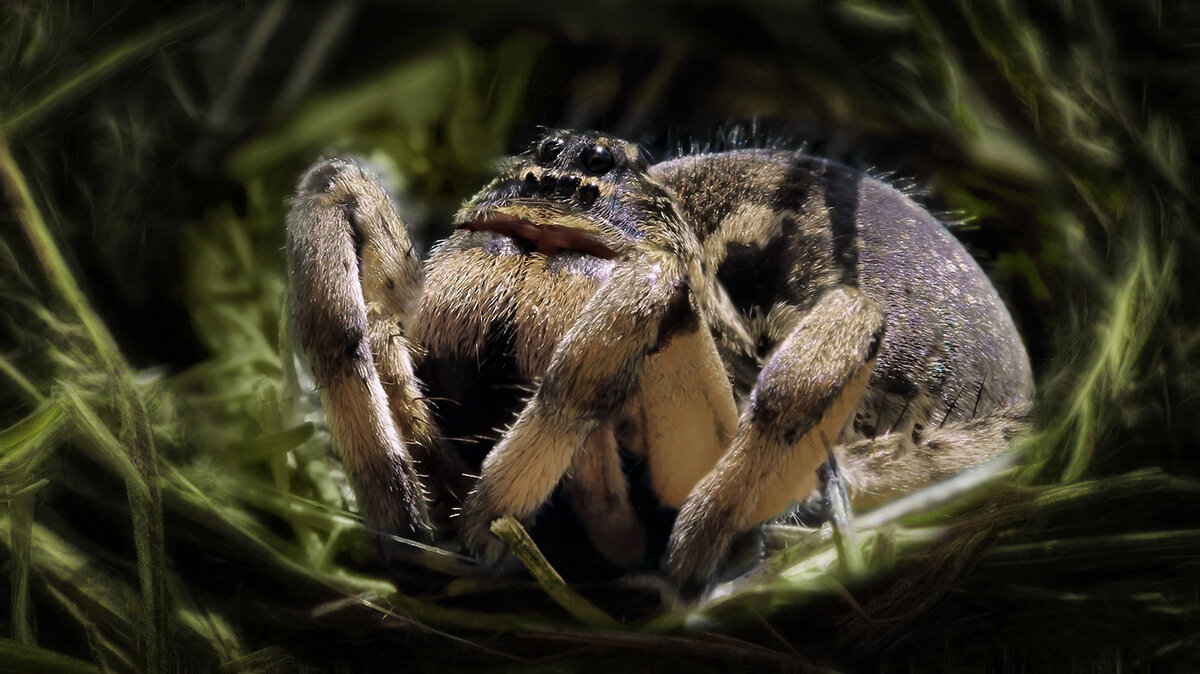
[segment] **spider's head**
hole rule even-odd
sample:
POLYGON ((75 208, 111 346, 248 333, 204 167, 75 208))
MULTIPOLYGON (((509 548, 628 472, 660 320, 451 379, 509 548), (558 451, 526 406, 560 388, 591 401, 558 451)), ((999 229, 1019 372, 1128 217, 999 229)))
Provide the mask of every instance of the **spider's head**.
POLYGON ((649 175, 646 155, 637 145, 595 132, 550 131, 527 151, 506 163, 500 176, 464 205, 454 223, 464 229, 494 231, 534 243, 540 252, 552 254, 565 249, 609 259, 641 241, 660 243, 671 238, 663 229, 681 225, 670 193, 649 175))

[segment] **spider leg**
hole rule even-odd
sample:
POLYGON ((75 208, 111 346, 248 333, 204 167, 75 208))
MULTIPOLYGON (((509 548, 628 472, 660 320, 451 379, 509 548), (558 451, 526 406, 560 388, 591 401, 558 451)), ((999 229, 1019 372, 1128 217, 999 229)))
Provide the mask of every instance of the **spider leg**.
POLYGON ((1015 439, 1025 435, 1031 428, 1030 414, 1031 406, 1029 402, 1018 402, 996 408, 977 418, 950 422, 921 432, 891 432, 881 436, 848 443, 835 449, 848 488, 852 504, 857 508, 871 507, 891 498, 916 491, 1011 450, 1015 439))
POLYGON ((570 478, 565 483, 575 510, 588 532, 590 539, 605 558, 619 565, 630 566, 643 559, 646 546, 645 534, 631 503, 625 475, 622 469, 618 445, 611 422, 606 422, 593 431, 582 450, 575 455, 570 470, 570 478))
POLYGON ((287 244, 291 276, 289 304, 294 335, 313 369, 332 434, 367 520, 389 533, 428 539, 433 530, 422 484, 414 462, 413 449, 431 450, 435 431, 412 374, 411 347, 402 332, 421 292, 423 271, 405 229, 375 177, 356 162, 334 159, 318 162, 302 177, 288 213, 287 244))
POLYGON ((464 502, 459 533, 465 545, 491 563, 504 556, 505 546, 488 531, 492 521, 506 514, 528 521, 550 495, 594 431, 620 409, 635 382, 644 358, 677 329, 680 318, 693 315, 682 266, 676 256, 656 251, 634 251, 588 301, 579 317, 556 347, 540 386, 507 432, 484 459, 481 477, 464 502))
POLYGON ((884 317, 878 305, 852 286, 834 286, 822 293, 779 346, 761 372, 740 418, 736 436, 716 467, 700 482, 679 513, 668 547, 667 567, 674 577, 685 584, 706 583, 717 574, 735 539, 751 528, 782 513, 795 500, 802 500, 817 482, 817 471, 867 386, 884 328, 884 317))
MULTIPOLYGON (((620 436, 627 449, 645 457, 654 491, 662 505, 679 509, 696 485, 716 464, 729 445, 737 426, 737 409, 729 379, 709 329, 702 329, 698 314, 679 321, 680 327, 644 359, 622 415, 626 418, 628 429, 620 436)), ((594 542, 609 560, 626 565, 640 560, 645 548, 644 534, 629 502, 629 495, 610 421, 593 433, 584 452, 576 457, 569 484, 573 501, 594 542)))
POLYGON ((729 379, 709 329, 697 329, 680 332, 645 360, 638 382, 641 439, 640 446, 646 455, 655 492, 663 504, 675 509, 681 508, 699 481, 709 473, 730 445, 738 425, 737 408, 729 379))

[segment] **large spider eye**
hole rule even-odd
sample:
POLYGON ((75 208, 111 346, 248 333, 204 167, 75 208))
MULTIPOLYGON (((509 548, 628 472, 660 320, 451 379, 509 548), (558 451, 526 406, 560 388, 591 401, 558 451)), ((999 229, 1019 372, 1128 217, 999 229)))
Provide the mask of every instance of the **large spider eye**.
POLYGON ((559 156, 565 145, 564 141, 560 138, 556 137, 550 137, 543 140, 538 147, 537 152, 538 160, 543 164, 548 164, 552 162, 559 156))
POLYGON ((601 175, 607 172, 613 168, 615 164, 615 160, 612 153, 608 148, 598 144, 586 148, 580 153, 579 160, 580 164, 585 171, 593 175, 601 175))

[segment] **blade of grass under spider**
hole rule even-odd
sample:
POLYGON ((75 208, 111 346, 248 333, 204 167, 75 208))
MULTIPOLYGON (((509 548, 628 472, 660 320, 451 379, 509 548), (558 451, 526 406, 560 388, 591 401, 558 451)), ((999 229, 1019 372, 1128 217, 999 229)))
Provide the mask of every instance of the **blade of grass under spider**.
POLYGON ((793 608, 832 595, 840 597, 857 610, 861 610, 842 582, 869 579, 887 571, 896 557, 893 552, 897 546, 904 548, 927 545, 944 533, 944 529, 901 530, 894 532, 865 532, 861 544, 861 554, 873 563, 858 576, 848 577, 840 567, 843 561, 834 545, 829 527, 825 527, 820 540, 810 542, 804 550, 784 550, 776 553, 764 568, 749 575, 719 585, 699 603, 668 611, 639 625, 641 632, 668 633, 683 629, 694 630, 751 620, 757 615, 770 614, 784 607, 793 608), (885 545, 890 549, 880 552, 879 547, 885 545))
POLYGON ((546 594, 580 622, 590 626, 615 628, 619 625, 616 620, 570 588, 542 554, 520 523, 512 517, 507 516, 494 521, 490 528, 491 532, 503 541, 518 560, 523 564, 546 594))
POLYGON ((939 513, 945 507, 951 507, 964 502, 968 494, 996 480, 1016 469, 1019 458, 1018 451, 1008 453, 943 480, 926 488, 898 498, 860 516, 856 523, 863 529, 876 528, 914 516, 932 512, 939 513))
POLYGON ((396 544, 407 546, 410 550, 406 560, 435 572, 453 576, 463 576, 474 572, 476 568, 474 560, 431 545, 424 544, 370 529, 356 516, 318 501, 280 490, 255 480, 239 480, 229 483, 237 487, 230 496, 254 507, 274 514, 285 520, 323 532, 332 532, 339 530, 361 536, 393 536, 396 544))
MULTIPOLYGON (((257 556, 279 572, 326 587, 347 596, 316 610, 318 615, 352 604, 378 608, 386 614, 388 608, 375 606, 381 602, 391 605, 422 628, 427 624, 456 628, 490 631, 507 631, 535 621, 534 617, 511 614, 494 614, 442 607, 427 601, 402 594, 388 580, 355 574, 339 566, 323 569, 316 569, 296 561, 283 551, 284 541, 269 541, 269 533, 257 531, 258 521, 238 508, 211 497, 210 493, 192 484, 183 473, 172 467, 164 466, 164 494, 174 511, 180 512, 199 525, 215 529, 231 543, 243 544, 256 552, 257 556)), ((274 492, 264 485, 258 485, 263 496, 273 492, 278 499, 287 499, 298 515, 313 522, 336 515, 321 504, 302 500, 294 495, 274 492)), ((269 512, 284 505, 282 501, 268 500, 255 503, 269 512)), ((348 518, 339 525, 362 527, 361 523, 348 518)))
POLYGON ((743 669, 754 669, 745 666, 752 661, 794 667, 808 664, 795 655, 778 651, 725 635, 713 633, 703 633, 693 636, 668 636, 627 631, 602 631, 572 629, 559 626, 549 626, 540 628, 533 628, 522 634, 525 638, 573 642, 612 649, 626 649, 632 654, 644 652, 676 653, 693 657, 700 656, 737 662, 743 669))
MULTIPOLYGON (((653 630, 671 629, 686 624, 705 624, 709 621, 732 619, 760 603, 765 611, 784 605, 794 605, 830 591, 827 578, 839 559, 828 526, 819 531, 776 524, 772 529, 773 535, 786 539, 798 536, 802 547, 794 547, 777 552, 768 567, 750 576, 726 584, 701 604, 684 611, 671 612, 646 624, 653 630)), ((866 576, 888 571, 905 550, 921 549, 948 534, 945 517, 961 509, 961 496, 1012 469, 1013 456, 1000 458, 924 493, 914 494, 882 509, 865 514, 859 521, 864 535, 863 554, 871 560, 866 576), (897 519, 913 520, 934 526, 914 525, 896 526, 897 519), (947 496, 958 496, 947 505, 947 496)), ((1068 507, 1082 497, 1101 498, 1122 491, 1135 491, 1152 487, 1166 477, 1151 470, 1117 478, 1041 489, 987 514, 984 518, 994 526, 1001 526, 1034 510, 1043 510, 1056 504, 1068 507)))
POLYGON ((770 535, 783 540, 793 539, 797 545, 778 551, 764 568, 749 575, 721 585, 703 602, 682 612, 671 612, 649 623, 650 629, 665 630, 688 624, 697 625, 743 613, 758 603, 765 603, 765 611, 776 605, 792 605, 818 595, 823 596, 831 590, 844 598, 847 591, 828 574, 839 572, 845 582, 868 577, 889 570, 897 557, 897 548, 909 548, 930 543, 946 532, 945 526, 913 527, 894 527, 896 520, 933 513, 928 518, 936 522, 945 517, 943 509, 957 505, 965 495, 1011 470, 1016 457, 1011 453, 860 516, 855 521, 859 540, 838 545, 836 527, 808 528, 773 524, 770 535), (847 559, 856 560, 858 567, 846 566, 847 559), (841 549, 853 544, 853 550, 841 549))
POLYGON ((435 625, 444 627, 494 632, 507 632, 523 630, 547 621, 536 616, 507 613, 494 613, 442 606, 405 595, 397 592, 379 596, 381 600, 391 606, 386 607, 368 599, 359 598, 358 601, 385 614, 391 614, 394 610, 404 617, 414 622, 417 628, 437 631, 429 626, 435 625))
POLYGON ((37 206, 4 136, 0 132, 0 179, 20 225, 53 288, 62 296, 86 331, 111 381, 117 413, 121 422, 121 440, 136 471, 137 479, 126 479, 144 608, 141 630, 146 668, 151 671, 165 671, 168 663, 166 636, 167 614, 165 583, 165 560, 163 524, 154 446, 148 416, 132 377, 115 341, 91 306, 71 272, 37 206))
MULTIPOLYGON (((1117 477, 1037 489, 1011 502, 982 514, 974 523, 967 521, 956 535, 943 526, 926 528, 900 527, 892 532, 894 539, 884 542, 896 548, 924 547, 949 534, 972 545, 988 537, 983 529, 1008 526, 1028 520, 1030 513, 1049 518, 1058 509, 1073 509, 1088 501, 1110 501, 1116 497, 1164 489, 1195 493, 1200 490, 1200 483, 1171 477, 1154 470, 1145 470, 1117 477)), ((1099 562, 1112 559, 1114 555, 1148 556, 1165 559, 1187 559, 1200 540, 1200 531, 1193 529, 1093 536, 1061 537, 1057 539, 996 546, 981 552, 979 561, 1023 570, 1031 559, 1044 558, 1048 564, 1062 564, 1054 556, 1076 560, 1094 557, 1099 562)), ((670 615, 655 623, 656 629, 681 624, 690 617, 692 625, 737 619, 758 603, 765 611, 781 605, 801 603, 825 589, 820 584, 836 557, 827 541, 822 548, 814 549, 782 571, 777 579, 748 579, 725 596, 698 606, 693 616, 670 615)), ((951 556, 959 555, 955 548, 949 548, 951 556)), ((886 559, 877 570, 887 569, 886 559)), ((890 557, 893 551, 883 550, 890 557)))

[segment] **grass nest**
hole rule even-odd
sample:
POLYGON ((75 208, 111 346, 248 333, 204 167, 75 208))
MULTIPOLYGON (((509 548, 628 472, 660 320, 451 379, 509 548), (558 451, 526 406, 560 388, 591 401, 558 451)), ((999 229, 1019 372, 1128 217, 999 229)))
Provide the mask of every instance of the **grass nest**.
POLYGON ((159 8, 136 0, 88 9, 30 0, 14 5, 0 45, 0 175, 6 208, 0 226, 0 591, 0 671, 314 671, 392 665, 421 669, 604 669, 629 660, 646 669, 1043 669, 1200 668, 1200 487, 1195 450, 1200 435, 1196 321, 1185 290, 1196 284, 1197 212, 1190 153, 1196 146, 1200 58, 1188 33, 1200 20, 1178 3, 863 2, 654 5, 619 1, 589 8, 471 2, 384 6, 345 0, 307 8, 283 1, 251 6, 159 8), (491 161, 534 136, 539 124, 605 129, 661 152, 749 132, 763 142, 805 141, 818 154, 918 180, 928 206, 949 214, 1009 299, 1039 371, 1038 428, 1015 465, 995 464, 856 518, 853 532, 772 525, 768 563, 697 604, 674 602, 653 573, 599 582, 565 582, 513 521, 496 525, 529 573, 508 580, 476 577, 453 555, 429 548, 403 571, 375 563, 315 403, 298 378, 280 318, 285 284, 281 247, 285 198, 301 169, 320 154, 356 153, 383 167, 419 240, 433 242, 458 202, 484 182, 491 161))

